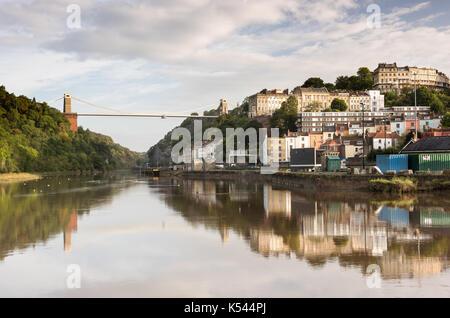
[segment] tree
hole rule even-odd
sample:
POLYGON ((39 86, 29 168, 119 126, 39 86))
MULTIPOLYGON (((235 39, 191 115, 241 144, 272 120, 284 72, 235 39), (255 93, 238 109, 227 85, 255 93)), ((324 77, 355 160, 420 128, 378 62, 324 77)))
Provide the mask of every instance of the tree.
POLYGON ((307 112, 319 112, 321 110, 322 106, 322 104, 318 101, 313 101, 305 107, 304 111, 307 112))
POLYGON ((433 95, 430 103, 430 107, 433 112, 437 114, 444 114, 445 112, 445 107, 442 101, 435 95, 433 95))
POLYGON ((317 77, 310 77, 312 78, 308 78, 301 87, 305 88, 309 87, 320 88, 325 86, 324 81, 321 79, 317 77))
POLYGON ((331 108, 333 111, 337 111, 341 112, 342 111, 346 111, 347 109, 347 105, 344 100, 338 98, 334 98, 331 104, 331 108))
POLYGON ((371 71, 366 67, 360 67, 357 72, 357 75, 347 76, 338 76, 335 82, 336 86, 336 89, 353 90, 367 90, 372 89, 373 85, 373 80, 371 71))
POLYGON ((442 117, 441 122, 442 129, 443 128, 450 128, 450 112, 448 112, 442 117))
POLYGON ((396 106, 398 105, 397 100, 398 100, 398 96, 395 92, 389 91, 384 93, 385 99, 385 107, 389 107, 396 106))
POLYGON ((373 86, 373 80, 371 71, 366 67, 360 67, 358 70, 357 74, 359 78, 359 85, 361 90, 368 90, 372 88, 373 86))
POLYGON ((336 88, 334 84, 332 83, 327 83, 323 86, 325 86, 329 92, 335 91, 336 88))
POLYGON ((340 76, 336 78, 335 85, 336 89, 348 89, 349 83, 349 77, 347 76, 340 76))
POLYGON ((430 106, 433 99, 433 92, 429 89, 426 87, 420 87, 416 89, 417 99, 417 105, 422 106, 430 106))
POLYGON ((358 76, 352 75, 354 76, 349 77, 348 81, 348 85, 347 89, 350 90, 358 91, 363 89, 362 87, 360 78, 358 76))
POLYGON ((282 103, 281 107, 274 112, 271 119, 271 126, 276 127, 280 129, 280 135, 286 134, 288 130, 291 131, 296 131, 297 129, 296 125, 297 121, 298 107, 298 101, 296 97, 291 95, 286 101, 282 103))
POLYGON ((70 131, 68 122, 62 113, 44 103, 37 103, 35 99, 30 99, 24 96, 17 97, 5 91, 4 87, 0 87, 0 172, 41 171, 91 170, 95 168, 99 170, 108 170, 116 168, 124 168, 135 164, 135 160, 141 157, 140 155, 120 146, 114 143, 110 137, 90 132, 79 127, 77 133, 70 131))

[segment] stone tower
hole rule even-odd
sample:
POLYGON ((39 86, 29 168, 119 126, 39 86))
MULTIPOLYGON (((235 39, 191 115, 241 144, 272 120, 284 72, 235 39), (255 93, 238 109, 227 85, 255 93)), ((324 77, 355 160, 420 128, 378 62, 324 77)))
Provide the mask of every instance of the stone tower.
POLYGON ((76 132, 78 128, 77 125, 77 113, 72 113, 71 95, 65 92, 64 97, 64 102, 63 113, 67 119, 70 123, 70 128, 71 130, 76 132))
POLYGON ((64 108, 63 112, 66 113, 72 113, 71 96, 70 94, 66 93, 64 95, 64 108))
POLYGON ((221 99, 220 101, 219 110, 219 115, 228 114, 228 104, 226 100, 225 99, 221 99))

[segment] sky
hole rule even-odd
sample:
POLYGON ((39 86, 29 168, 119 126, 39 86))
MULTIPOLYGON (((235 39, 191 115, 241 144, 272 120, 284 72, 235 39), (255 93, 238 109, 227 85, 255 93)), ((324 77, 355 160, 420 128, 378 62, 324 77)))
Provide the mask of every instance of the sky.
MULTIPOLYGON (((450 0, 396 0, 325 0, 317 1, 295 0, 161 0, 148 1, 128 0, 0 0, 0 83, 10 92, 49 102, 67 93, 95 104, 127 112, 188 114, 216 108, 221 98, 227 99, 231 108, 245 98, 265 88, 293 89, 312 76, 320 77, 327 82, 334 82, 337 76, 354 74, 360 66, 366 66, 373 70, 381 61, 401 65, 432 67, 450 75, 450 0)), ((135 151, 146 151, 181 121, 180 119, 79 117, 79 125, 110 136, 117 142, 135 151)), ((99 112, 99 109, 73 101, 73 112, 99 112)), ((49 104, 62 110, 62 101, 49 104)))

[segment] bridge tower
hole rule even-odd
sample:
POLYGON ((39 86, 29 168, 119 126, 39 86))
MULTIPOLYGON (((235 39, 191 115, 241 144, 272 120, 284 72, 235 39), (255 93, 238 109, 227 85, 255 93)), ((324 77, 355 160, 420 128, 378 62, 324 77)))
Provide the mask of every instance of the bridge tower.
POLYGON ((228 104, 226 100, 225 99, 221 99, 220 101, 219 110, 219 115, 228 114, 228 104))
POLYGON ((64 104, 63 113, 70 123, 70 128, 71 130, 76 132, 78 128, 77 125, 77 117, 78 117, 77 113, 73 113, 72 111, 71 94, 65 93, 64 96, 64 104))

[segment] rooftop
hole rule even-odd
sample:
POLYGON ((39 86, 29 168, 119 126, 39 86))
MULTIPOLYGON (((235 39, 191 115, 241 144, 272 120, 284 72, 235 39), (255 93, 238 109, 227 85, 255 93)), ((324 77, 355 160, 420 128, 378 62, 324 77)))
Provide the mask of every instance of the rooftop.
POLYGON ((305 88, 298 86, 299 87, 295 87, 292 92, 294 94, 299 94, 311 92, 318 93, 328 93, 328 90, 324 87, 319 88, 309 87, 305 88))
POLYGON ((375 138, 399 138, 399 135, 397 133, 393 132, 395 133, 376 132, 378 133, 369 133, 369 136, 375 138))
POLYGON ((446 137, 431 137, 425 138, 415 142, 411 143, 401 151, 404 152, 450 152, 450 137, 448 136, 446 137))

